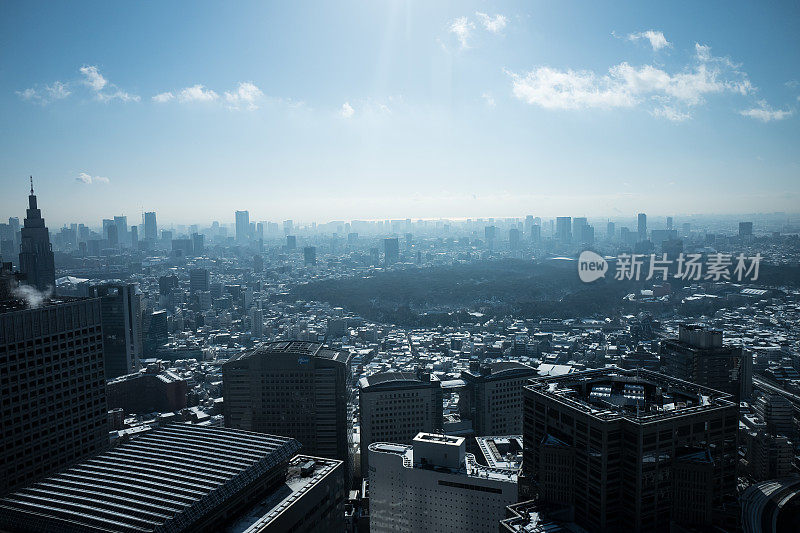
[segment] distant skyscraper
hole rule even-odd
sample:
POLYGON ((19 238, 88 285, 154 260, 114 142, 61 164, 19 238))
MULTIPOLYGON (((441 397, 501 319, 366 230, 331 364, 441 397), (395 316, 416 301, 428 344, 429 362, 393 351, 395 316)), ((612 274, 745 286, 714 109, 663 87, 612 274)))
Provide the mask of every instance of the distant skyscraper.
POLYGON ((130 229, 131 241, 130 239, 131 247, 135 249, 138 248, 138 244, 139 240, 138 235, 138 228, 136 225, 132 225, 130 229))
POLYGON ((145 241, 154 242, 158 240, 158 232, 155 212, 144 212, 144 237, 145 241))
POLYGON ((286 235, 286 246, 287 250, 296 250, 297 248, 297 241, 296 236, 292 235, 286 235))
POLYGON ((394 443, 374 443, 368 446, 370 473, 370 527, 371 531, 392 532, 426 531, 481 532, 497 531, 500 520, 505 517, 505 507, 517 501, 517 473, 510 470, 497 469, 479 465, 472 454, 465 453, 465 438, 420 432, 409 445, 394 443))
POLYGON ((352 421, 348 415, 349 388, 351 379, 350 356, 349 352, 324 349, 320 343, 291 341, 266 343, 252 350, 237 354, 222 366, 225 426, 257 432, 290 436, 301 442, 305 453, 345 461, 348 484, 352 474, 352 463, 350 458, 352 421))
POLYGON ((239 243, 246 243, 249 239, 249 232, 250 228, 249 215, 249 211, 235 211, 235 218, 236 240, 239 243))
POLYGON ((647 240, 647 218, 645 213, 638 213, 638 223, 637 228, 638 234, 638 238, 639 242, 647 240))
POLYGON ((607 229, 606 236, 608 240, 613 240, 615 237, 615 223, 610 221, 607 224, 607 229))
POLYGON ((123 243, 128 241, 127 237, 128 235, 127 216, 115 216, 114 221, 117 231, 118 242, 123 243))
POLYGON ((0 302, 0 426, 0 495, 28 484, 33 480, 50 474, 76 461, 105 449, 108 444, 108 432, 101 322, 101 302, 97 299, 84 299, 66 302, 46 301, 42 307, 32 308, 16 300, 0 302))
POLYGON ((255 307, 251 311, 250 317, 252 325, 251 330, 251 336, 255 338, 260 339, 264 334, 264 328, 263 311, 255 307))
POLYGON ((209 291, 210 279, 210 275, 208 270, 203 268, 196 268, 190 270, 189 274, 190 278, 190 292, 203 291, 209 291))
POLYGON ((90 287, 90 296, 100 298, 102 322, 104 365, 106 379, 110 379, 136 371, 139 367, 139 361, 142 355, 143 344, 141 309, 141 298, 137 291, 136 285, 120 283, 104 283, 90 287))
POLYGON ((375 374, 359 379, 360 442, 361 453, 360 460, 362 477, 367 478, 369 474, 368 461, 368 446, 375 442, 387 442, 409 444, 419 432, 441 432, 443 427, 443 401, 441 385, 438 380, 431 380, 429 375, 416 375, 412 373, 388 372, 375 374))
POLYGON ((743 351, 741 346, 727 346, 723 344, 723 331, 696 324, 679 324, 679 338, 662 340, 660 348, 663 372, 671 376, 731 394, 738 401, 745 401, 751 396, 753 383, 752 355, 747 351, 743 351))
POLYGON ((739 237, 748 237, 753 235, 753 222, 739 222, 739 237))
POLYGON ((509 246, 511 251, 518 251, 520 248, 520 244, 521 240, 520 233, 519 229, 515 228, 511 228, 509 231, 509 246))
POLYGON ((674 524, 700 528, 730 524, 728 504, 736 498, 737 435, 739 406, 730 395, 643 369, 625 370, 610 367, 533 380, 525 388, 523 473, 537 486, 538 500, 543 504, 568 508, 579 526, 591 531, 667 532, 674 524))
POLYGON ((316 265, 316 247, 312 246, 304 247, 304 265, 316 265))
POLYGON ((559 242, 564 243, 570 243, 572 239, 571 217, 556 217, 556 226, 555 230, 556 234, 556 238, 559 242))
POLYGON ((673 217, 669 216, 666 218, 666 222, 667 230, 672 230, 673 228, 673 217))
POLYGON ((386 238, 383 240, 384 248, 384 266, 388 266, 393 264, 399 261, 399 242, 398 238, 386 238))
POLYGON ((41 215, 41 211, 37 206, 37 199, 35 195, 31 177, 31 186, 29 198, 29 206, 21 233, 21 241, 19 258, 20 264, 20 271, 24 274, 26 283, 42 291, 55 289, 55 276, 54 257, 49 237, 49 232, 41 215))
POLYGON ((192 235, 192 249, 195 256, 203 255, 204 251, 204 234, 194 233, 192 235))

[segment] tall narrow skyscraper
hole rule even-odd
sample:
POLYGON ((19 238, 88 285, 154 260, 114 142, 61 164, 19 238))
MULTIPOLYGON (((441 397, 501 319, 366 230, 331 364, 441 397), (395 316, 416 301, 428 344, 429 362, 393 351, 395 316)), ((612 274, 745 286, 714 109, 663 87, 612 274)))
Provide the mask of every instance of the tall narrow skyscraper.
POLYGON ((235 217, 236 241, 243 244, 249 240, 249 231, 250 227, 249 218, 249 211, 235 211, 235 217))
POLYGON ((41 211, 37 206, 37 197, 35 196, 31 176, 31 186, 29 198, 29 206, 21 233, 21 241, 19 258, 21 271, 25 276, 26 283, 42 291, 55 288, 55 278, 54 257, 49 237, 49 232, 41 215, 41 211))
POLYGON ((158 235, 156 217, 156 212, 145 212, 144 215, 144 237, 146 241, 155 241, 158 239, 158 235))
POLYGON ((647 240, 647 217, 645 213, 638 213, 638 238, 639 242, 647 240))

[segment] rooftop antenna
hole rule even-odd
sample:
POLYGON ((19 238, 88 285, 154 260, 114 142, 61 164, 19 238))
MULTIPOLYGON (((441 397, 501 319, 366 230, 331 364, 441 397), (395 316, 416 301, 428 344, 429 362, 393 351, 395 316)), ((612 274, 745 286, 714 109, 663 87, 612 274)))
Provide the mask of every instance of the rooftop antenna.
POLYGON ((34 190, 33 185, 32 176, 30 176, 30 188, 31 186, 30 193, 32 197, 34 194, 34 190))

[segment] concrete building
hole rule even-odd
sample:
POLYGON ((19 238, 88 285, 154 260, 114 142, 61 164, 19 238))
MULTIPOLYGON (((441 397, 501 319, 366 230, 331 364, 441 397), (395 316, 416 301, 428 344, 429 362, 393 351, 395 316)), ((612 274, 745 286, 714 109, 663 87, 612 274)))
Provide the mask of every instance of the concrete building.
POLYGON ((224 426, 262 433, 285 435, 297 439, 303 446, 304 451, 312 455, 341 460, 345 463, 346 481, 349 485, 352 474, 352 461, 350 457, 352 438, 352 418, 347 415, 351 375, 349 352, 324 349, 320 343, 295 341, 264 343, 254 349, 236 355, 223 365, 224 426))
POLYGON ((767 431, 773 435, 783 435, 793 440, 796 436, 794 420, 794 408, 791 401, 779 394, 764 394, 757 399, 754 406, 756 412, 766 425, 767 431))
POLYGON ((728 394, 645 370, 626 370, 610 367, 533 380, 525 387, 524 474, 528 482, 536 487, 541 501, 549 504, 569 506, 571 518, 580 526, 593 531, 669 531, 671 523, 694 527, 735 527, 737 517, 730 510, 735 507, 737 450, 738 406, 728 394))
POLYGON ((307 266, 311 266, 316 265, 316 247, 312 246, 308 246, 303 248, 304 256, 304 264, 307 266))
POLYGON ((792 462, 794 458, 794 445, 785 435, 772 435, 766 432, 760 431, 749 439, 749 447, 747 456, 751 475, 757 481, 781 478, 794 473, 792 462))
POLYGON ((419 433, 410 445, 387 443, 374 443, 369 446, 370 482, 370 530, 375 531, 396 531, 479 532, 496 531, 500 520, 505 517, 505 507, 517 501, 517 475, 512 471, 478 465, 472 454, 465 453, 465 438, 426 433, 419 433))
POLYGON ((40 307, 30 308, 23 302, 15 300, 0 301, 0 445, 0 495, 45 476, 87 456, 104 450, 108 445, 108 424, 101 324, 101 303, 99 299, 64 300, 47 300, 40 307))
POLYGON ((144 212, 144 219, 143 223, 144 227, 144 240, 153 243, 158 240, 158 232, 155 212, 144 212))
POLYGON ((172 372, 162 369, 157 363, 154 367, 150 367, 144 371, 118 377, 107 382, 107 400, 109 409, 120 408, 129 413, 173 412, 185 408, 187 404, 187 395, 188 385, 185 379, 172 372))
POLYGON ((244 515, 225 529, 225 533, 282 533, 286 532, 323 533, 344 531, 345 510, 344 505, 347 494, 344 481, 344 464, 340 461, 302 455, 297 455, 289 461, 285 482, 273 491, 269 496, 247 511, 244 515))
POLYGON ((140 295, 135 284, 119 283, 102 283, 89 287, 89 296, 100 298, 103 338, 104 367, 106 379, 110 379, 136 371, 139 367, 141 358, 143 354, 143 342, 141 304, 140 295))
POLYGON ((394 238, 387 238, 383 240, 384 250, 384 266, 388 266, 393 264, 399 261, 399 241, 396 237, 394 238))
POLYGON ((536 370, 524 364, 515 362, 500 362, 487 365, 471 364, 469 370, 461 372, 461 378, 466 383, 458 403, 461 418, 472 420, 475 434, 479 436, 492 435, 510 435, 522 433, 523 387, 528 380, 537 375, 536 370))
POLYGON ((410 373, 391 372, 375 374, 359 379, 360 445, 361 449, 360 464, 362 477, 369 476, 367 447, 374 442, 387 442, 410 444, 416 435, 421 432, 441 432, 443 427, 442 390, 439 381, 430 379, 430 375, 420 376, 410 373))
POLYGON ((571 217, 557 217, 556 220, 556 228, 555 228, 557 241, 563 244, 567 244, 571 242, 572 238, 572 222, 571 217))
POLYGON ((208 270, 203 268, 195 268, 190 270, 189 274, 190 280, 190 292, 194 293, 198 291, 209 291, 210 283, 210 275, 208 270))
POLYGON ((647 217, 645 213, 639 213, 637 219, 637 234, 639 243, 647 240, 647 217))
POLYGON ((723 330, 710 328, 704 325, 694 324, 679 324, 679 339, 666 339, 661 342, 660 349, 662 372, 673 377, 732 394, 737 401, 744 401, 752 396, 752 355, 738 346, 723 345, 723 330))
POLYGON ((80 463, 69 469, 0 499, 0 529, 26 533, 73 533, 89 531, 214 532, 223 530, 230 520, 267 496, 275 494, 284 483, 289 461, 301 446, 293 439, 220 428, 175 424, 138 437, 107 452, 80 463))

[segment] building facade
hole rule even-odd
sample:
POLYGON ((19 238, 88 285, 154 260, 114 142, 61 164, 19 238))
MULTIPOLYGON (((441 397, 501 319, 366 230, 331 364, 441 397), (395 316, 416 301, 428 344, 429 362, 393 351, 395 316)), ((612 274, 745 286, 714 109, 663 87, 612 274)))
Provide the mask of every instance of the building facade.
POLYGON ((523 401, 523 388, 529 379, 538 375, 535 369, 521 363, 513 362, 500 362, 487 365, 472 364, 469 370, 461 372, 461 378, 466 384, 459 398, 459 409, 462 419, 471 419, 477 436, 522 434, 523 421, 522 413, 523 401))
POLYGON ((32 179, 29 200, 29 204, 24 221, 24 225, 21 229, 21 240, 19 258, 20 271, 25 277, 25 283, 42 291, 55 291, 55 274, 54 257, 50 241, 48 229, 37 205, 37 198, 34 194, 32 179))

